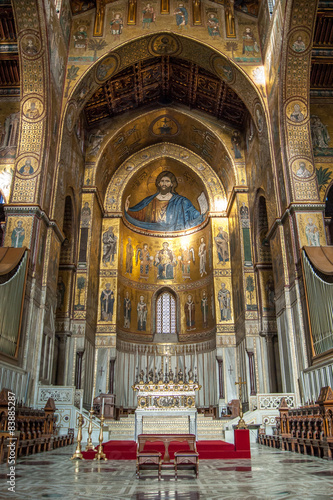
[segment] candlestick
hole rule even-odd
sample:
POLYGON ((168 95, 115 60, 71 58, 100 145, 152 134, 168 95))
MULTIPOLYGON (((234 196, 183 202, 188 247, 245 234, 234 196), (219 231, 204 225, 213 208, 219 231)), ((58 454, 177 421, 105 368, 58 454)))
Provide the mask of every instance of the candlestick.
POLYGON ((89 412, 90 414, 88 429, 88 435, 87 444, 85 450, 86 451, 96 451, 96 449, 93 445, 91 437, 92 433, 92 418, 94 411, 92 408, 89 412))
POLYGON ((71 460, 77 459, 84 460, 81 450, 82 432, 83 421, 83 417, 80 413, 77 418, 78 431, 77 440, 77 446, 75 451, 72 457, 71 456, 71 460))
POLYGON ((101 429, 100 427, 99 442, 97 453, 94 459, 95 460, 108 460, 106 457, 106 456, 103 451, 103 445, 102 447, 103 437, 103 427, 104 419, 103 414, 100 419, 101 429))

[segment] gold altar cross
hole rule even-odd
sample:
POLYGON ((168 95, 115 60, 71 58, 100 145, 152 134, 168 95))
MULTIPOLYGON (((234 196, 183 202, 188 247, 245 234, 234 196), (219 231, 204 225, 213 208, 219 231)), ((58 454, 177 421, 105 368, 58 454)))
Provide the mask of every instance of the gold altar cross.
POLYGON ((242 385, 245 385, 246 384, 246 380, 244 381, 243 382, 241 376, 239 376, 238 381, 239 382, 235 382, 235 385, 239 385, 239 398, 241 401, 242 397, 242 385))

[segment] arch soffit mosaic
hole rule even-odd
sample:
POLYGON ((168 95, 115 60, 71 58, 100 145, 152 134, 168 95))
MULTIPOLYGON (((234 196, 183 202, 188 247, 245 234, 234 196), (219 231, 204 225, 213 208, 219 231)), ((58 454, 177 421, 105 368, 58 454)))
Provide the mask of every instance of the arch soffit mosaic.
MULTIPOLYGON (((109 183, 109 179, 120 166, 121 161, 125 161, 124 157, 117 163, 117 152, 115 146, 118 141, 122 141, 130 133, 135 130, 136 126, 144 120, 151 123, 155 123, 154 115, 159 116, 167 115, 179 122, 179 117, 185 121, 188 127, 191 126, 196 127, 198 131, 209 135, 208 139, 215 142, 215 154, 211 159, 207 157, 203 159, 199 154, 193 151, 194 147, 190 140, 185 140, 185 134, 179 130, 176 138, 178 142, 175 146, 191 151, 202 161, 210 166, 220 178, 223 177, 223 172, 227 169, 229 170, 222 180, 226 193, 230 193, 233 187, 239 180, 236 166, 232 158, 229 146, 226 144, 225 137, 221 137, 221 128, 218 124, 214 125, 206 122, 193 115, 191 111, 171 108, 162 108, 159 110, 151 110, 142 112, 118 128, 117 121, 112 122, 112 130, 101 135, 103 141, 96 156, 90 155, 88 149, 87 156, 87 162, 89 169, 89 175, 91 182, 97 185, 103 194, 106 187, 105 182, 109 183), (108 165, 107 172, 104 166, 108 165), (199 129, 204 126, 204 130, 199 129)), ((141 151, 159 139, 158 137, 153 138, 146 133, 145 136, 140 138, 140 143, 137 149, 141 151)), ((173 138, 168 136, 169 144, 173 138)), ((126 159, 130 157, 129 152, 126 159)), ((125 139, 123 143, 125 147, 125 139)), ((209 147, 211 143, 206 145, 209 147)))
POLYGON ((255 84, 241 67, 225 55, 207 44, 196 40, 188 36, 162 32, 137 38, 123 44, 101 57, 97 61, 81 74, 76 84, 73 88, 65 106, 63 124, 71 133, 71 126, 75 119, 84 107, 88 100, 98 88, 110 78, 133 63, 164 54, 159 48, 158 41, 163 35, 169 39, 167 55, 175 56, 195 62, 205 69, 215 74, 229 85, 245 103, 256 125, 258 132, 268 138, 267 132, 265 104, 255 84))
POLYGON ((122 164, 112 178, 107 189, 104 202, 104 207, 106 214, 118 214, 122 211, 123 197, 124 192, 127 185, 138 173, 141 170, 155 160, 163 158, 170 158, 187 166, 201 181, 206 189, 209 200, 210 214, 225 215, 225 211, 227 203, 225 190, 219 178, 212 168, 202 158, 186 148, 174 144, 166 143, 158 143, 142 150, 134 154, 122 164))
POLYGON ((302 200, 317 201, 318 199, 316 179, 310 129, 310 113, 308 113, 310 98, 309 76, 311 64, 312 42, 315 27, 318 2, 316 1, 290 0, 287 4, 285 14, 285 25, 281 63, 282 91, 282 104, 284 112, 280 114, 280 126, 286 142, 285 154, 284 158, 286 171, 291 173, 290 182, 291 193, 288 194, 290 201, 302 200), (300 160, 307 163, 308 168, 313 173, 306 180, 297 178, 295 171, 300 160), (297 124, 290 119, 291 111, 297 105, 303 109, 303 117, 297 124), (304 45, 299 49, 295 47, 295 42, 298 38, 304 45), (305 79, 304 75, 309 75, 305 79))

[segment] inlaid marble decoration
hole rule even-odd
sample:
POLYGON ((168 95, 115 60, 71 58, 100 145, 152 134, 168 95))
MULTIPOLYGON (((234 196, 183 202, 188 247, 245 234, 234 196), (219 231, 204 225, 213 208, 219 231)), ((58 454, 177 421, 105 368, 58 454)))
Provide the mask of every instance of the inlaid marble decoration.
MULTIPOLYGON (((214 500, 234 498, 241 500, 257 499, 262 500, 279 500, 282 491, 284 500, 306 499, 311 500, 323 499, 329 500, 333 486, 331 462, 319 458, 273 449, 257 444, 251 444, 251 460, 242 459, 222 460, 200 460, 198 480, 191 471, 179 470, 178 481, 174 481, 174 470, 163 470, 160 482, 155 471, 143 471, 141 480, 135 478, 135 460, 116 460, 95 462, 91 461, 70 461, 69 459, 74 452, 76 445, 61 448, 20 458, 18 462, 19 472, 16 483, 16 491, 26 498, 36 498, 36 495, 53 495, 56 487, 57 494, 70 500, 74 500, 80 496, 83 488, 89 495, 101 500, 105 497, 105 492, 112 480, 112 495, 115 499, 136 498, 143 500, 150 500, 165 496, 170 500, 175 500, 180 497, 184 500, 214 500), (267 469, 274 472, 267 479, 267 469), (287 468, 289 480, 287 484, 285 478, 287 468), (52 475, 47 472, 52 467, 52 475), (98 481, 96 484, 96 474, 98 474, 98 481), (79 475, 80 483, 76 482, 79 475), (40 474, 41 467, 44 472, 40 474)), ((7 499, 13 498, 13 492, 5 491, 1 495, 7 499)), ((2 475, 7 473, 6 464, 2 464, 0 468, 2 475)), ((116 439, 116 431, 111 430, 116 439)))

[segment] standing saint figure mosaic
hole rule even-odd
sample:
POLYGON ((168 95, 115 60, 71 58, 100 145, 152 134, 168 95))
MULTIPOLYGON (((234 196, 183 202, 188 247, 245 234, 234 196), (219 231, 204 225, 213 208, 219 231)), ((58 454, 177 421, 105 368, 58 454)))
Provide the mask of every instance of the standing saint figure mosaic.
POLYGON ((105 288, 102 292, 100 297, 101 311, 101 320, 104 321, 112 321, 112 317, 113 315, 115 298, 114 297, 114 293, 111 289, 111 285, 110 283, 106 283, 105 288))
POLYGON ((137 308, 137 314, 138 330, 141 331, 146 331, 147 311, 147 305, 145 302, 144 296, 140 296, 139 303, 138 301, 137 308))
POLYGON ((185 303, 184 308, 186 323, 187 330, 191 330, 195 329, 195 302, 194 302, 191 294, 189 294, 185 303))

